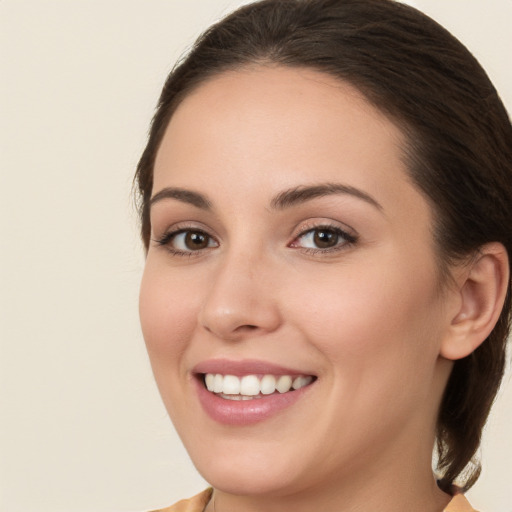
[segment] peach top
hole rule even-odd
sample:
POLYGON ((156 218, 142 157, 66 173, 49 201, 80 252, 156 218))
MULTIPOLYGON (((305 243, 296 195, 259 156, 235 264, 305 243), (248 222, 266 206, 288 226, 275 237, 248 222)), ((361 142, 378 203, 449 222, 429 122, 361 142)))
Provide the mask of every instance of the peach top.
MULTIPOLYGON (((171 506, 166 508, 153 511, 154 512, 203 512, 211 497, 212 493, 212 489, 210 488, 190 499, 182 500, 171 506)), ((462 494, 455 495, 444 512, 476 512, 462 494)))

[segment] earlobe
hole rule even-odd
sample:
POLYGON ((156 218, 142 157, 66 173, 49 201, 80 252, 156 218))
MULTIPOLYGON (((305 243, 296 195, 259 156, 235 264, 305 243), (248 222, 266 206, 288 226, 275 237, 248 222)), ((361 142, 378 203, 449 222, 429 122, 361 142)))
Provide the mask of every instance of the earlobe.
POLYGON ((508 255, 502 244, 498 243, 490 243, 481 248, 473 261, 464 270, 457 287, 459 308, 453 318, 441 346, 441 355, 447 359, 454 360, 460 359, 469 355, 488 337, 495 325, 502 310, 505 299, 510 278, 508 255))

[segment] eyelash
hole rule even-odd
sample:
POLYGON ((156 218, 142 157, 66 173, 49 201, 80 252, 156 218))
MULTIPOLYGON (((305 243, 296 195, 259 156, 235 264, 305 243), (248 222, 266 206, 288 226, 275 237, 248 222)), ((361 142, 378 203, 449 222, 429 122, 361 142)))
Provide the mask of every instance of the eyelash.
POLYGON ((165 247, 173 256, 193 257, 199 255, 210 248, 184 251, 183 250, 177 249, 172 246, 171 242, 178 236, 185 233, 194 233, 205 236, 209 240, 213 240, 217 243, 215 239, 204 230, 192 227, 186 227, 182 228, 179 228, 175 230, 167 232, 161 237, 153 241, 159 246, 165 247))
POLYGON ((307 247, 300 248, 304 253, 312 255, 319 254, 327 254, 343 250, 357 243, 358 237, 349 233, 337 226, 336 225, 325 225, 318 225, 310 226, 303 230, 296 236, 290 246, 291 247, 296 247, 295 242, 310 233, 319 232, 329 232, 344 240, 340 244, 338 239, 338 242, 335 246, 327 248, 305 248, 307 247))
MULTIPOLYGON (((357 243, 358 237, 348 233, 337 226, 331 225, 316 225, 308 227, 300 232, 293 240, 289 246, 301 249, 303 253, 311 255, 320 254, 326 254, 340 251, 357 243), (311 248, 296 246, 296 242, 310 233, 317 232, 330 232, 344 240, 340 243, 337 243, 335 246, 327 248, 311 248)), ((206 237, 209 241, 213 241, 218 244, 215 238, 210 235, 204 230, 191 227, 185 227, 170 231, 165 233, 162 237, 152 240, 159 246, 165 247, 173 256, 193 257, 201 255, 205 251, 212 247, 208 247, 203 249, 185 251, 174 248, 171 243, 177 236, 186 233, 195 233, 206 237)))

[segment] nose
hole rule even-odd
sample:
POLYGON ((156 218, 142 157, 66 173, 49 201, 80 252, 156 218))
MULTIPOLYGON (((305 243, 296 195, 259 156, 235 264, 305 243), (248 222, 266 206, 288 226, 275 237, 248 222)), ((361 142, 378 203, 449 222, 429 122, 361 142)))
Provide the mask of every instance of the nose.
POLYGON ((262 258, 251 258, 240 254, 219 263, 215 270, 215 275, 201 308, 199 315, 199 324, 206 330, 220 339, 234 341, 275 331, 279 327, 281 320, 277 300, 276 290, 270 266, 264 262, 262 258))

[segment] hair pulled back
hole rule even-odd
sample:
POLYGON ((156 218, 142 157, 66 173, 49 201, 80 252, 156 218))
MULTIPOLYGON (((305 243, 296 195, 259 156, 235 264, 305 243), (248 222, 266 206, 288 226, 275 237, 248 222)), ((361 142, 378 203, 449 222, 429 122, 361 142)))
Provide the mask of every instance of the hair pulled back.
MULTIPOLYGON (((435 217, 435 236, 441 271, 446 271, 449 263, 476 253, 487 242, 501 242, 512 256, 512 128, 505 109, 488 77, 476 60, 463 45, 440 25, 415 9, 391 0, 263 0, 240 8, 205 32, 185 59, 172 70, 164 86, 151 127, 148 142, 138 165, 136 174, 143 243, 148 247, 150 234, 149 203, 152 191, 155 156, 171 116, 182 100, 197 86, 217 74, 255 64, 313 68, 347 82, 359 89, 371 103, 386 114, 403 130, 408 142, 404 153, 410 177, 432 206, 435 217)), ((480 470, 478 463, 470 464, 479 446, 482 430, 501 381, 506 360, 505 351, 511 316, 511 292, 509 283, 505 306, 496 326, 485 342, 469 357, 456 361, 441 404, 437 424, 438 467, 441 488, 448 492, 456 479, 466 490, 477 480, 480 470)))

